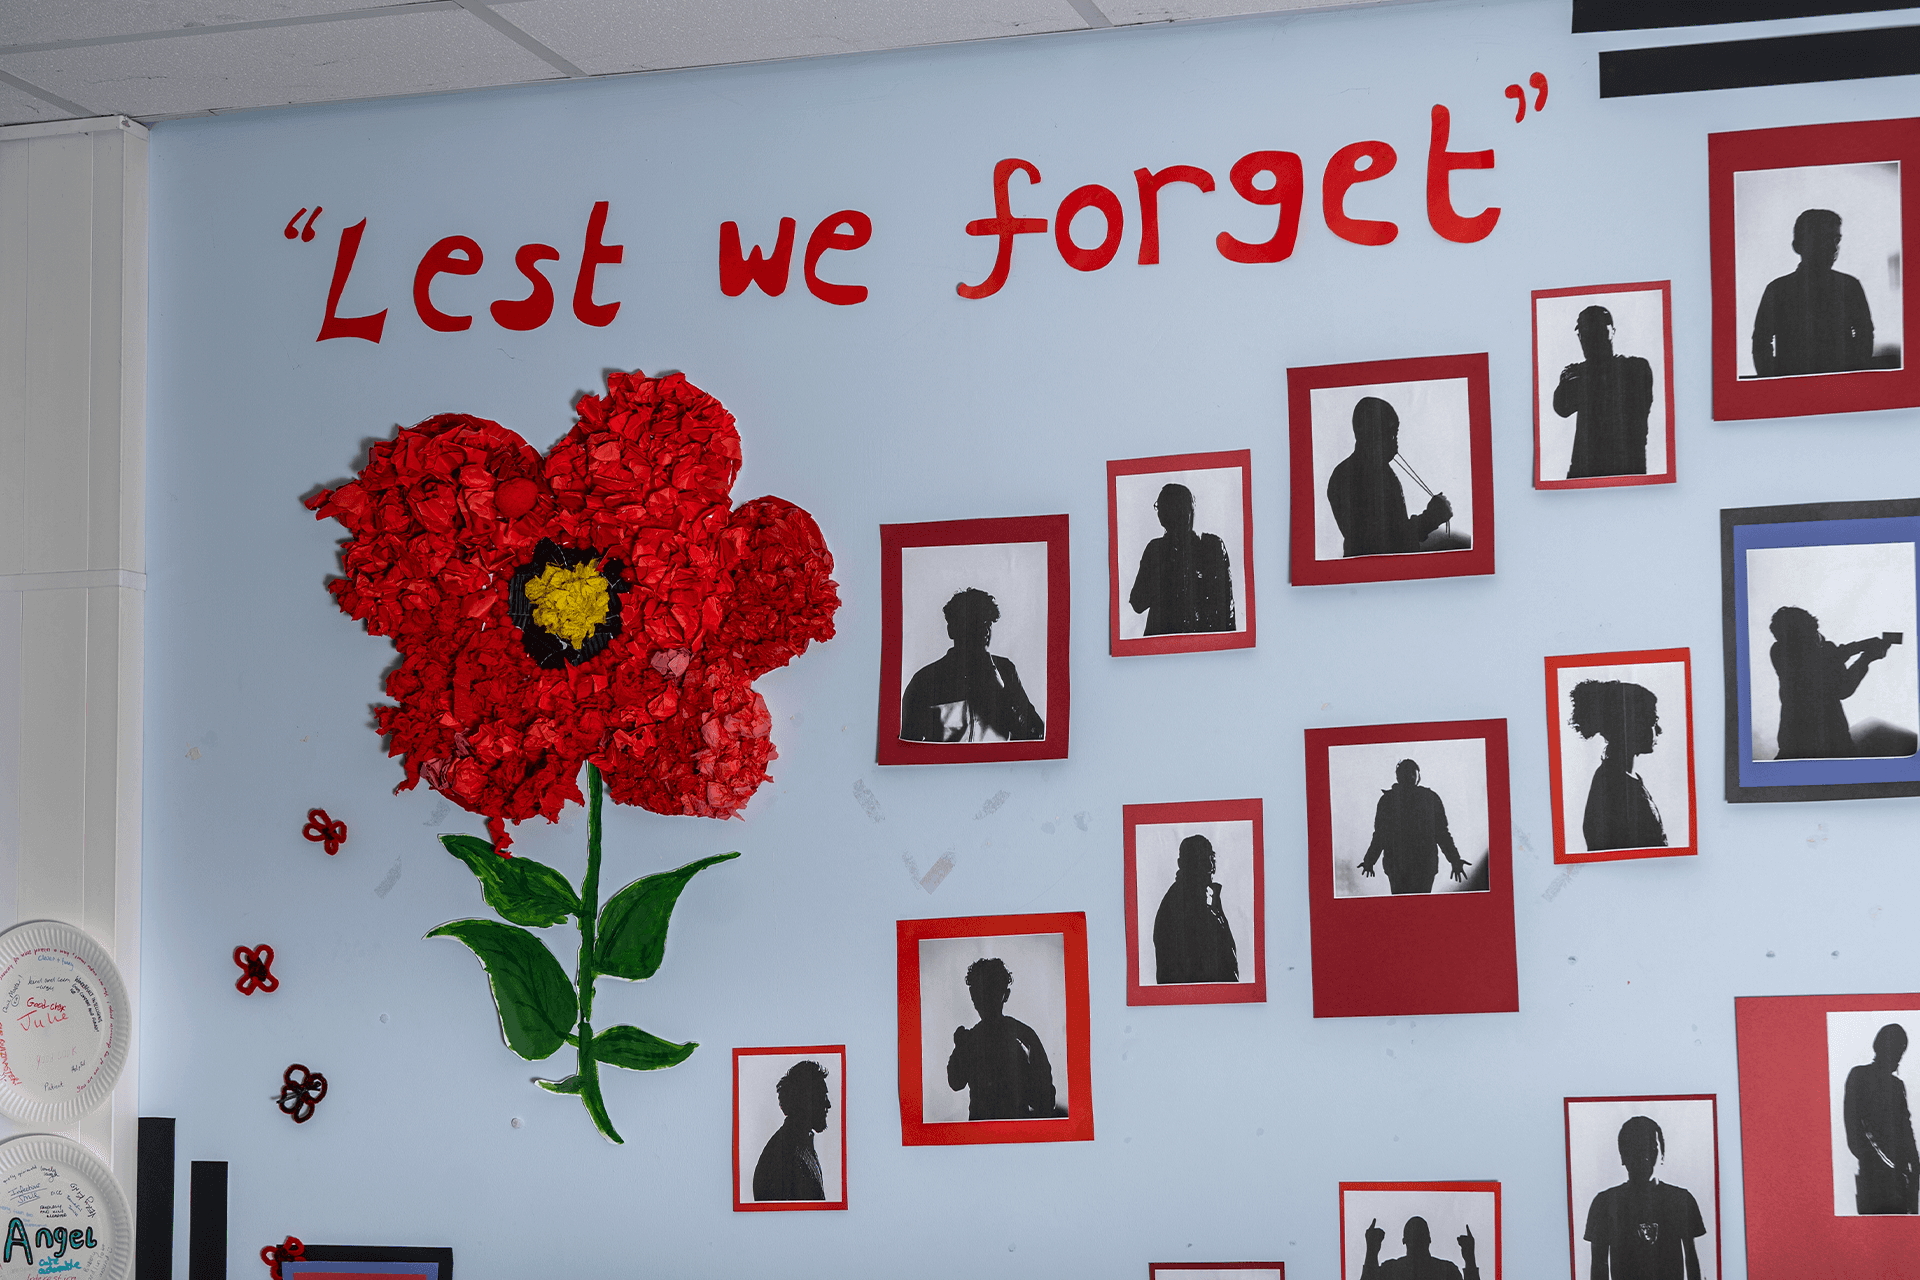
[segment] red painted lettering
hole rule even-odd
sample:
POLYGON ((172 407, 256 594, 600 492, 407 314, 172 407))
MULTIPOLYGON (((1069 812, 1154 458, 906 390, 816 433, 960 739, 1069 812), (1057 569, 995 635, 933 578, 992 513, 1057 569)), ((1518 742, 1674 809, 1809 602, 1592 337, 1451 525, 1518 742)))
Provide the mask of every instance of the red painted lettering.
POLYGON ((602 243, 609 207, 609 201, 599 201, 593 207, 586 230, 581 264, 573 296, 573 312, 581 322, 598 328, 611 324, 621 305, 618 301, 599 305, 593 301, 596 270, 602 265, 622 263, 624 245, 606 245, 602 243))
POLYGON ((342 317, 337 314, 337 308, 352 270, 368 220, 364 218, 356 224, 342 229, 322 325, 315 341, 325 341, 337 338, 358 338, 379 344, 388 310, 383 309, 377 313, 353 317, 342 317))
POLYGON ((456 332, 468 329, 472 323, 472 315, 449 315, 437 309, 430 298, 432 280, 439 274, 474 275, 481 269, 484 259, 480 246, 470 238, 456 235, 443 238, 428 250, 417 267, 413 283, 413 298, 416 311, 429 328, 443 332, 456 332))
POLYGON ((1328 227, 1336 236, 1353 243, 1371 246, 1387 245, 1397 237, 1398 227, 1394 222, 1351 218, 1346 214, 1344 201, 1350 188, 1359 183, 1375 181, 1389 174, 1398 162, 1395 150, 1384 141, 1361 141, 1343 148, 1330 158, 1323 175, 1323 214, 1328 227))
POLYGON ((496 323, 509 330, 524 331, 540 327, 550 318, 554 304, 554 293, 551 285, 537 265, 541 261, 558 260, 560 255, 557 249, 543 244, 527 244, 518 249, 514 263, 532 285, 532 292, 524 299, 494 301, 489 308, 496 323))
POLYGON ((757 284, 765 295, 776 297, 783 293, 787 285, 796 224, 793 218, 782 218, 779 224, 777 241, 772 256, 763 258, 761 248, 757 243, 748 256, 743 257, 739 225, 731 221, 723 223, 720 230, 718 267, 721 290, 726 297, 738 297, 752 284, 757 284))
POLYGON ((1138 192, 1141 220, 1141 227, 1138 263, 1142 265, 1158 264, 1160 260, 1159 209, 1158 196, 1163 187, 1176 183, 1186 183, 1195 186, 1204 193, 1211 193, 1215 188, 1214 179, 1208 171, 1194 166, 1174 165, 1156 172, 1143 167, 1134 171, 1138 192))
POLYGON ((997 236, 999 240, 995 263, 988 277, 979 285, 956 284, 956 291, 962 298, 981 299, 997 293, 1004 285, 1011 267, 1014 235, 1043 233, 1049 225, 1046 218, 1015 218, 1011 216, 1008 184, 1014 171, 1025 172, 1030 183, 1037 185, 1042 179, 1037 167, 1022 159, 1008 158, 997 162, 993 175, 995 215, 992 219, 977 219, 966 224, 966 234, 973 236, 997 236))
POLYGON ((1248 244, 1223 231, 1216 238, 1216 246, 1223 257, 1239 263, 1269 263, 1282 261, 1291 256, 1296 244, 1303 203, 1303 172, 1300 157, 1294 153, 1281 151, 1257 151, 1244 156, 1236 162, 1230 173, 1230 182, 1237 194, 1254 205, 1280 206, 1275 232, 1266 242, 1248 244), (1255 183, 1261 175, 1272 175, 1272 185, 1262 188, 1255 183))
POLYGON ((1496 163, 1493 149, 1470 152, 1449 152, 1450 114, 1446 106, 1436 104, 1431 110, 1431 127, 1427 174, 1427 207, 1430 225, 1442 237, 1458 243, 1471 243, 1484 239, 1492 232, 1501 212, 1500 207, 1490 207, 1469 218, 1458 214, 1451 203, 1450 176, 1456 169, 1492 169, 1496 163))
POLYGON ((808 289, 815 296, 834 305, 853 305, 864 301, 868 295, 867 286, 833 284, 820 279, 816 270, 820 257, 828 250, 849 251, 858 249, 869 242, 872 232, 872 221, 865 213, 855 210, 842 210, 821 221, 810 236, 804 260, 804 276, 808 289))
POLYGON ((1054 220, 1055 243, 1062 257, 1070 267, 1083 272, 1097 271, 1107 265, 1117 253, 1123 230, 1123 213, 1118 197, 1108 188, 1095 183, 1075 189, 1061 202, 1054 220), (1105 218, 1106 230, 1102 241, 1092 249, 1080 248, 1072 238, 1072 222, 1079 213, 1090 208, 1098 210, 1105 218))

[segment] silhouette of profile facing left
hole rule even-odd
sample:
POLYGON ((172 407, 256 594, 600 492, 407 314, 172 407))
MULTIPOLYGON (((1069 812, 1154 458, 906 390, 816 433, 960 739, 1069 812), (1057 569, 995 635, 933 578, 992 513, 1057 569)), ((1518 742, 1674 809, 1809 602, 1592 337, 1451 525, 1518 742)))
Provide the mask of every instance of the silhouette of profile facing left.
POLYGON ((1396 460, 1415 482, 1425 488, 1400 453, 1400 420, 1391 403, 1371 395, 1358 400, 1351 416, 1355 445, 1352 454, 1334 467, 1325 493, 1343 538, 1343 557, 1465 549, 1471 540, 1459 534, 1429 541, 1432 534, 1451 519, 1454 510, 1444 494, 1433 494, 1419 515, 1409 516, 1404 491, 1392 465, 1396 460))
POLYGON ((1376 863, 1384 862, 1392 894, 1430 893, 1438 873, 1440 855, 1443 851, 1450 865, 1453 881, 1467 881, 1467 869, 1449 829, 1444 804, 1436 792, 1419 785, 1421 775, 1418 763, 1407 758, 1397 763, 1395 784, 1383 792, 1377 804, 1372 839, 1360 864, 1361 875, 1373 877, 1376 863))
POLYGON ((790 1067, 776 1085, 776 1095, 785 1118, 780 1128, 769 1138, 755 1166, 752 1182, 754 1201, 825 1200, 822 1172, 813 1143, 813 1134, 826 1131, 831 1104, 825 1067, 813 1060, 803 1060, 790 1067))
POLYGON ((1834 758, 1862 755, 1910 755, 1915 750, 1909 733, 1903 742, 1879 745, 1864 750, 1855 742, 1842 702, 1858 690, 1872 663, 1886 656, 1892 644, 1902 639, 1896 632, 1839 646, 1822 636, 1816 616, 1797 606, 1782 606, 1772 616, 1769 627, 1775 639, 1769 655, 1778 679, 1780 704, 1777 759, 1834 758))
MULTIPOLYGON (((1431 1255, 1431 1230, 1423 1217, 1413 1216, 1404 1225, 1402 1242, 1406 1250, 1404 1257, 1381 1261, 1378 1256, 1387 1232, 1378 1227, 1376 1218, 1365 1232, 1366 1253, 1360 1280, 1463 1280, 1462 1269, 1450 1261, 1431 1255)), ((1457 1239, 1464 1264, 1464 1280, 1479 1280, 1476 1258, 1476 1241, 1469 1226, 1457 1239)))
POLYGON ((1614 319, 1607 307, 1592 304, 1581 311, 1574 325, 1585 359, 1564 367, 1551 402, 1559 417, 1575 416, 1575 435, 1567 479, 1646 474, 1648 418, 1653 403, 1654 385, 1652 366, 1644 357, 1616 355, 1613 348, 1614 319))
POLYGON ((1617 1143, 1621 1162, 1628 1172, 1627 1182, 1598 1192, 1590 1204, 1584 1236, 1591 1246, 1590 1280, 1702 1280, 1702 1271, 1694 1240, 1707 1232, 1695 1197, 1686 1189, 1656 1180, 1652 1174, 1665 1155, 1664 1135, 1658 1123, 1646 1116, 1633 1116, 1620 1127, 1617 1143))
POLYGON ((1853 1067, 1846 1080, 1843 1102, 1843 1121, 1849 1149, 1858 1161, 1859 1171, 1855 1179, 1857 1212, 1862 1215, 1911 1215, 1920 1212, 1920 1166, 1904 1082, 1895 1074, 1908 1045, 1908 1034, 1899 1023, 1883 1025, 1873 1040, 1874 1062, 1853 1067))
POLYGON ((1797 269, 1768 283, 1757 310, 1752 334, 1752 356, 1757 376, 1772 377, 1843 372, 1868 368, 1872 360, 1874 325, 1865 293, 1857 277, 1833 269, 1842 240, 1842 218, 1834 211, 1816 208, 1803 211, 1795 221, 1791 246, 1801 259, 1797 269))
POLYGON ((1000 618, 999 606, 991 594, 971 586, 954 594, 943 608, 952 648, 940 658, 918 670, 902 695, 900 738, 911 741, 946 743, 1036 740, 1044 738, 1044 722, 1023 689, 1014 662, 988 652, 993 626, 1000 618))
POLYGON ((1642 778, 1632 769, 1635 757, 1653 752, 1660 732, 1657 696, 1639 684, 1615 680, 1583 680, 1570 693, 1572 708, 1569 723, 1583 738, 1602 737, 1607 747, 1590 783, 1582 829, 1588 851, 1663 847, 1668 844, 1661 817, 1642 778))
POLYGON ((948 1085, 953 1091, 968 1090, 968 1120, 1047 1118, 1066 1113, 1056 1109, 1056 1093, 1050 1061, 1037 1033, 1028 1024, 1004 1014, 1014 979, 1003 960, 986 957, 971 963, 964 977, 980 1021, 972 1028, 956 1027, 947 1067, 948 1085))
POLYGON ((1222 886, 1213 880, 1216 867, 1216 852, 1206 836, 1193 834, 1180 841, 1176 877, 1164 896, 1155 918, 1153 933, 1156 981, 1163 984, 1239 981, 1236 943, 1221 903, 1222 886))

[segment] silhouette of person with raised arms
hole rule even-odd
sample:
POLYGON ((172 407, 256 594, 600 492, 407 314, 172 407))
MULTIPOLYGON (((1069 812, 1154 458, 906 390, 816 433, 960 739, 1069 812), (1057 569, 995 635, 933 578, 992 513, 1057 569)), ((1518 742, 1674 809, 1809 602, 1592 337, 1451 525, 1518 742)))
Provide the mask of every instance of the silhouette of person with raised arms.
POLYGON ((1653 1179, 1653 1170, 1664 1156, 1664 1135, 1658 1123, 1645 1116, 1634 1116, 1622 1125, 1617 1141, 1620 1159, 1628 1174, 1628 1181, 1597 1193, 1590 1206, 1583 1238, 1591 1244, 1590 1280, 1701 1280, 1702 1272, 1694 1241, 1707 1231, 1694 1196, 1685 1189, 1653 1179))
POLYGON ((1357 402, 1351 418, 1356 445, 1352 454, 1334 467, 1328 483, 1327 498, 1343 537, 1343 557, 1422 551, 1422 543, 1453 514, 1445 494, 1434 494, 1419 516, 1408 516, 1403 488, 1390 465, 1398 454, 1399 419, 1391 404, 1370 395, 1357 402))
POLYGON ((1154 507, 1165 534, 1147 543, 1128 599, 1134 613, 1147 613, 1145 636, 1234 631, 1237 627, 1228 553, 1224 543, 1216 534, 1194 532, 1194 498, 1187 486, 1171 482, 1162 487, 1154 507))
POLYGON ((1857 277, 1833 269, 1842 239, 1842 219, 1836 212, 1809 208, 1795 220, 1792 247, 1802 260, 1797 269, 1768 283, 1756 313, 1751 343, 1755 371, 1761 378, 1863 370, 1871 365, 1874 326, 1865 293, 1857 277))
POLYGON ((1450 832, 1442 800, 1435 792, 1419 785, 1420 769, 1416 762, 1407 758, 1396 765, 1396 785, 1384 791, 1377 805, 1372 840, 1359 866, 1362 876, 1372 877, 1376 863, 1383 861, 1392 894, 1430 893, 1438 872, 1440 853, 1445 852, 1454 882, 1467 880, 1466 864, 1458 852, 1450 832))
POLYGON ((980 1022, 972 1028, 956 1027, 947 1068, 948 1083, 953 1091, 968 1090, 969 1120, 1046 1118, 1054 1116, 1056 1095, 1050 1061, 1037 1033, 1029 1025, 1003 1014, 1013 980, 1003 960, 988 957, 970 964, 965 979, 980 1022))
POLYGON ((1668 843, 1661 819, 1643 780, 1633 770, 1634 757, 1652 752, 1660 732, 1657 697, 1642 686, 1628 682, 1586 680, 1576 685, 1571 692, 1572 712, 1568 723, 1585 739, 1600 735, 1607 745, 1602 759, 1592 776, 1583 819, 1583 832, 1588 851, 1663 847, 1668 843))
POLYGON ((998 604, 988 592, 968 587, 952 596, 943 609, 952 646, 945 655, 917 671, 902 697, 901 739, 912 741, 943 743, 1037 740, 1044 737, 1044 724, 1022 687, 1013 661, 987 652, 993 625, 1000 617, 998 604))
MULTIPOLYGON (((1366 1253, 1360 1280, 1463 1280, 1462 1270, 1450 1261, 1432 1256, 1430 1228, 1424 1218, 1415 1216, 1408 1219, 1403 1230, 1403 1242, 1407 1253, 1401 1258, 1379 1261, 1378 1254, 1386 1236, 1385 1230, 1378 1227, 1376 1218, 1365 1231, 1366 1253)), ((1465 1267, 1464 1280, 1479 1280, 1475 1252, 1476 1242, 1469 1225, 1457 1240, 1465 1267)))
POLYGON ((1216 853, 1207 837, 1198 834, 1185 837, 1179 846, 1176 878, 1165 894, 1156 915, 1153 932, 1156 981, 1163 984, 1239 981, 1236 943, 1221 904, 1221 885, 1212 880, 1216 867, 1216 853))
POLYGON ((751 1184, 755 1201, 825 1200, 822 1171, 813 1145, 813 1134, 825 1131, 831 1106, 826 1071, 817 1061, 803 1060, 792 1065, 776 1085, 776 1094, 785 1119, 765 1145, 755 1167, 751 1184))
POLYGON ((1784 605, 1773 614, 1769 627, 1776 640, 1769 653, 1777 677, 1781 708, 1776 759, 1833 758, 1858 754, 1842 703, 1856 691, 1872 663, 1886 656, 1894 640, 1890 634, 1835 646, 1820 633, 1818 619, 1802 608, 1784 605))
POLYGON ((1648 419, 1653 399, 1653 375, 1650 363, 1642 357, 1617 355, 1613 349, 1614 321, 1608 308, 1595 304, 1580 311, 1575 328, 1585 359, 1564 367, 1551 403, 1559 417, 1575 416, 1575 436, 1567 479, 1646 474, 1648 419))
POLYGON ((1843 1122, 1849 1148, 1858 1161, 1859 1171, 1855 1179, 1857 1212, 1862 1215, 1911 1215, 1920 1212, 1920 1166, 1904 1083, 1895 1073, 1908 1046, 1908 1035, 1899 1023, 1883 1025, 1873 1040, 1874 1062, 1853 1067, 1847 1077, 1843 1098, 1843 1122))

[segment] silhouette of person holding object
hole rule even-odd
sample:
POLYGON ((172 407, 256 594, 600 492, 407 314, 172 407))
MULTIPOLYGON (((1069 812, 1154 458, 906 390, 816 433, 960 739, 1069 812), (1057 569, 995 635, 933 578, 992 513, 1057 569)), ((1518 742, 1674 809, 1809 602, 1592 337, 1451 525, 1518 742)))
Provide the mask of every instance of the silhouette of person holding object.
POLYGON ((1362 876, 1373 877, 1375 864, 1383 861, 1391 890, 1394 894, 1431 893, 1442 851, 1450 864, 1453 881, 1465 882, 1468 872, 1449 830, 1443 803, 1435 792, 1419 785, 1420 769, 1415 761, 1406 759, 1396 765, 1396 784, 1382 793, 1377 805, 1372 840, 1359 866, 1362 876))
POLYGON ((952 1091, 969 1090, 969 1120, 1046 1118, 1054 1116, 1056 1094, 1049 1058, 1036 1032, 1026 1024, 1003 1014, 1013 979, 1003 960, 989 957, 970 964, 965 978, 980 1021, 974 1028, 955 1027, 954 1046, 947 1065, 947 1078, 952 1091))
POLYGON ((1165 533, 1146 545, 1128 601, 1135 613, 1147 613, 1146 636, 1237 630, 1228 552, 1222 539, 1215 534, 1194 532, 1194 498, 1185 485, 1170 483, 1162 488, 1154 506, 1165 533))
POLYGON ((1685 1189, 1653 1179, 1653 1170, 1664 1156, 1664 1135, 1658 1123, 1645 1116, 1635 1116, 1624 1122, 1617 1139, 1620 1158, 1628 1173, 1628 1181, 1597 1193, 1591 1203, 1583 1238, 1591 1244, 1590 1280, 1701 1280, 1702 1273, 1694 1240, 1706 1232, 1695 1197, 1685 1189))
POLYGON ((1856 691, 1872 663, 1883 658, 1900 637, 1894 632, 1840 646, 1831 643, 1820 633, 1818 619, 1804 609, 1787 605, 1774 612, 1769 627, 1776 640, 1769 654, 1778 679, 1781 710, 1776 759, 1847 757, 1858 753, 1842 703, 1856 691))
POLYGON ((1857 1212, 1862 1215, 1915 1214, 1920 1211, 1920 1166, 1904 1083, 1895 1073, 1908 1045, 1908 1035, 1898 1023, 1884 1025, 1873 1039, 1874 1062, 1853 1067, 1848 1075, 1843 1096, 1843 1121, 1849 1148, 1858 1161, 1859 1171, 1855 1179, 1857 1212))
POLYGON ((945 655, 917 671, 902 697, 901 739, 912 741, 943 743, 1036 740, 1044 738, 1044 724, 1022 687, 1014 662, 987 652, 993 625, 1000 617, 996 600, 982 589, 968 588, 956 593, 943 608, 952 647, 945 655))
POLYGON ((1592 304, 1580 312, 1575 326, 1585 360, 1565 366, 1553 395, 1552 406, 1559 417, 1575 416, 1575 436, 1567 479, 1646 474, 1648 418, 1653 400, 1653 374, 1649 362, 1642 357, 1616 355, 1613 349, 1614 321, 1607 307, 1592 304))
POLYGON ((776 1094, 785 1119, 765 1145, 755 1167, 751 1184, 755 1201, 825 1200, 823 1177, 813 1143, 813 1134, 824 1131, 831 1108, 826 1071, 817 1061, 805 1060, 795 1063, 776 1084, 776 1094))
POLYGON ((1163 898, 1155 918, 1153 934, 1157 983, 1238 982, 1237 947, 1221 903, 1221 885, 1212 880, 1216 867, 1216 853, 1207 837, 1195 834, 1184 838, 1179 847, 1176 877, 1163 898))
POLYGON ((1752 338, 1752 357, 1759 377, 1794 376, 1866 369, 1872 361, 1874 328, 1866 295, 1857 277, 1833 270, 1842 238, 1842 218, 1826 209, 1808 209, 1795 220, 1792 247, 1802 260, 1796 271, 1769 282, 1756 313, 1752 338))
MULTIPOLYGON (((1463 1280, 1462 1270, 1450 1261, 1432 1256, 1430 1228, 1424 1218, 1416 1216, 1408 1219, 1403 1230, 1404 1257, 1380 1262, 1378 1255, 1387 1231, 1378 1227, 1376 1217, 1365 1231, 1366 1253, 1360 1280, 1463 1280)), ((1465 1265, 1464 1280, 1479 1280, 1475 1254, 1476 1242, 1468 1225, 1464 1233, 1456 1238, 1465 1265)))
POLYGON ((1586 740, 1598 735, 1607 743, 1604 756, 1593 774, 1584 813, 1583 831, 1588 851, 1663 847, 1668 843, 1661 819, 1642 778, 1633 771, 1634 757, 1653 752, 1660 729, 1656 696, 1644 687, 1626 681, 1582 681, 1571 690, 1572 713, 1568 722, 1586 740))
POLYGON ((1403 489, 1390 464, 1399 456, 1399 419, 1392 405, 1371 395, 1358 401, 1351 417, 1356 445, 1352 454, 1334 467, 1328 483, 1327 498, 1343 537, 1343 557, 1422 551, 1422 543, 1454 514, 1445 494, 1434 494, 1419 516, 1408 515, 1403 489))

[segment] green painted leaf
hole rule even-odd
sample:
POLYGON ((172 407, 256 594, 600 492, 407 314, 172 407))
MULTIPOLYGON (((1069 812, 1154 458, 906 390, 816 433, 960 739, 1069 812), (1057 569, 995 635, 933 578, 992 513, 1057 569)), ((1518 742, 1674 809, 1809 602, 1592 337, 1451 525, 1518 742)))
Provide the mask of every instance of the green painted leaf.
POLYGON ((635 1027, 620 1025, 596 1033, 592 1043, 593 1057, 602 1063, 633 1070, 652 1070, 674 1066, 687 1059, 697 1047, 697 1043, 673 1044, 635 1027))
POLYGON ((581 911, 581 904, 570 883, 559 871, 531 859, 499 856, 491 844, 475 836, 445 833, 439 837, 450 853, 464 861, 479 879, 486 902, 504 918, 516 924, 542 928, 552 926, 581 911))
POLYGON ((558 1094, 577 1095, 583 1092, 584 1085, 581 1077, 575 1074, 558 1081, 539 1079, 534 1081, 538 1086, 550 1092, 558 1094))
POLYGON ((551 951, 527 930, 490 920, 468 919, 449 922, 430 931, 427 937, 450 936, 470 947, 481 961, 489 977, 503 1036, 509 1047, 526 1060, 549 1058, 563 1043, 576 1022, 578 1009, 574 988, 551 951))
POLYGON ((602 974, 629 980, 643 980, 653 975, 662 963, 670 916, 683 889, 693 876, 705 868, 740 856, 737 851, 696 860, 672 871, 647 876, 624 887, 609 900, 601 913, 595 950, 595 968, 602 974))

